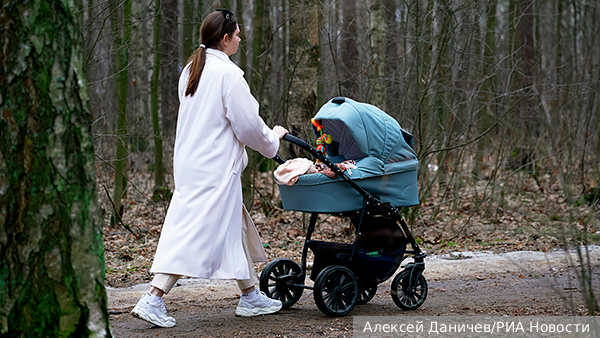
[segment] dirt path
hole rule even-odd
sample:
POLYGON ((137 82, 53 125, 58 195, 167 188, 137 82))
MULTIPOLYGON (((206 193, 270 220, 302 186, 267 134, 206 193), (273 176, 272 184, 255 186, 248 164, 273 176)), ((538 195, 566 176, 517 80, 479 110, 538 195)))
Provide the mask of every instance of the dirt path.
MULTIPOLYGON (((234 312, 238 302, 239 289, 233 281, 182 280, 165 299, 167 310, 177 321, 177 326, 167 329, 157 328, 128 314, 148 285, 144 284, 129 288, 107 289, 112 328, 114 337, 352 337, 352 316, 385 316, 510 315, 584 315, 586 312, 578 276, 577 258, 573 253, 570 257, 560 250, 549 253, 533 252, 517 252, 498 254, 465 252, 427 258, 425 274, 429 285, 429 295, 423 306, 415 311, 403 311, 394 304, 390 295, 390 280, 379 285, 377 295, 368 304, 357 306, 348 317, 330 318, 321 313, 315 305, 311 290, 305 290, 301 299, 291 308, 273 315, 250 318, 235 317, 234 312)), ((600 247, 591 247, 590 260, 593 267, 593 285, 600 291, 600 247)))

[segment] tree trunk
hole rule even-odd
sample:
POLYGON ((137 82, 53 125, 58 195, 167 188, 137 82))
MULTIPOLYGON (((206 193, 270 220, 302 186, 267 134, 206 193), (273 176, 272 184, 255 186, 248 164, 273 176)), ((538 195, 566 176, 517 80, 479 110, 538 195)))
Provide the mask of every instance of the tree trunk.
POLYGON ((187 60, 193 53, 195 44, 194 41, 194 0, 183 0, 183 23, 182 36, 183 60, 187 60))
POLYGON ((175 131, 179 101, 177 95, 178 81, 180 73, 178 66, 179 64, 179 46, 178 23, 178 0, 162 0, 162 9, 161 22, 162 26, 161 37, 161 48, 162 60, 160 77, 162 124, 162 131, 164 135, 175 135, 175 131))
POLYGON ((521 12, 520 24, 519 26, 522 61, 522 69, 523 73, 522 80, 523 89, 526 96, 524 102, 524 116, 526 123, 527 130, 532 131, 536 131, 535 127, 534 114, 533 103, 529 94, 532 91, 534 83, 534 69, 535 65, 534 46, 533 23, 533 0, 521 0, 520 6, 521 12))
MULTIPOLYGON (((479 132, 482 133, 492 126, 495 121, 491 118, 495 115, 492 108, 494 97, 491 95, 494 76, 495 62, 495 35, 496 13, 497 0, 488 0, 486 11, 486 23, 485 40, 482 73, 483 83, 481 91, 481 104, 485 106, 481 110, 485 116, 479 119, 479 132)), ((489 142, 489 136, 486 135, 478 141, 473 170, 473 174, 475 178, 481 178, 483 167, 483 158, 489 142)))
MULTIPOLYGON (((197 0, 197 7, 195 21, 195 26, 194 28, 195 32, 195 36, 194 43, 195 49, 199 48, 201 35, 200 30, 203 19, 202 14, 203 16, 203 0, 197 0)), ((240 31, 242 28, 240 23, 240 25, 240 31)))
POLYGON ((160 34, 161 20, 162 0, 155 0, 155 14, 153 28, 153 42, 154 52, 153 69, 151 81, 151 110, 152 117, 155 160, 154 164, 155 184, 155 188, 160 188, 164 186, 163 179, 163 142, 160 130, 159 118, 158 89, 159 85, 161 61, 160 44, 160 34))
POLYGON ((562 36, 563 24, 562 26, 563 16, 563 0, 556 0, 556 27, 555 32, 556 36, 555 47, 555 62, 554 66, 555 72, 555 82, 556 94, 557 106, 561 105, 562 99, 561 100, 562 93, 561 86, 563 83, 561 75, 562 60, 563 53, 562 46, 563 42, 562 36))
POLYGON ((73 2, 41 0, 22 2, 7 2, 0 10, 3 28, 0 32, 0 40, 6 42, 0 52, 0 280, 0 335, 4 337, 110 337, 104 278, 102 228, 97 198, 91 127, 91 115, 87 107, 87 92, 83 66, 82 41, 77 21, 79 9, 70 7, 73 2))
POLYGON ((382 0, 377 0, 371 7, 371 13, 369 16, 369 29, 371 34, 370 52, 371 64, 368 68, 369 86, 365 94, 370 91, 371 95, 363 95, 365 101, 379 107, 383 107, 385 96, 386 87, 385 56, 385 33, 384 29, 385 25, 385 8, 382 0))
POLYGON ((240 30, 239 36, 241 40, 238 51, 239 57, 239 66, 245 74, 246 79, 248 80, 249 76, 247 73, 247 44, 245 40, 245 27, 243 15, 244 11, 243 0, 236 0, 236 16, 238 21, 238 25, 240 30))
POLYGON ((343 66, 342 79, 342 91, 341 95, 355 99, 358 99, 358 68, 357 63, 358 57, 357 34, 356 11, 356 0, 344 0, 342 10, 343 22, 342 33, 342 50, 341 57, 343 66))
POLYGON ((256 5, 255 14, 253 25, 253 35, 252 58, 251 81, 251 90, 256 97, 259 93, 261 80, 260 65, 260 58, 262 53, 263 33, 263 22, 264 14, 265 0, 256 0, 255 7, 256 5))
MULTIPOLYGON (((518 22, 518 0, 509 0, 509 8, 507 12, 507 17, 508 27, 507 31, 508 57, 509 63, 508 68, 512 70, 516 70, 518 63, 518 59, 520 59, 516 54, 517 47, 516 26, 518 22)), ((520 117, 520 106, 518 103, 519 100, 516 95, 507 95, 506 100, 505 107, 515 106, 515 112, 510 115, 512 119, 511 122, 515 125, 522 125, 522 120, 520 117)), ((517 74, 509 78, 507 86, 508 86, 508 92, 513 93, 518 93, 517 74)))
POLYGON ((385 78, 386 82, 385 91, 385 97, 383 106, 384 110, 393 116, 398 113, 399 104, 397 102, 400 100, 398 86, 399 70, 398 43, 397 36, 402 36, 398 31, 398 26, 396 22, 396 17, 397 5, 395 0, 383 0, 382 4, 384 8, 383 20, 385 29, 384 48, 383 55, 385 62, 385 78))
MULTIPOLYGON (((117 80, 117 108, 118 112, 116 149, 115 178, 115 183, 113 195, 113 202, 117 213, 122 217, 121 206, 121 199, 126 194, 128 163, 128 138, 126 114, 127 110, 127 102, 128 78, 129 48, 131 37, 131 0, 123 0, 123 33, 120 32, 120 25, 118 22, 118 16, 113 16, 113 31, 115 34, 115 49, 117 52, 115 56, 115 62, 118 75, 117 80)), ((117 8, 117 0, 111 2, 113 10, 117 8)), ((115 217, 115 222, 119 217, 115 217)))
MULTIPOLYGON (((253 37, 252 60, 251 78, 250 85, 253 93, 261 105, 260 90, 261 92, 261 79, 260 64, 262 51, 263 31, 263 24, 265 0, 257 0, 255 4, 256 8, 253 26, 253 37)), ((248 164, 246 169, 242 174, 242 181, 243 201, 249 211, 253 207, 254 195, 254 175, 261 158, 260 154, 251 149, 247 148, 248 156, 248 164)))
POLYGON ((325 42, 323 35, 325 21, 324 14, 324 0, 316 1, 317 11, 317 32, 318 36, 317 41, 317 49, 316 51, 318 59, 317 66, 317 86, 316 95, 317 107, 321 107, 325 101, 324 92, 325 74, 324 69, 325 57, 324 52, 322 47, 325 42))

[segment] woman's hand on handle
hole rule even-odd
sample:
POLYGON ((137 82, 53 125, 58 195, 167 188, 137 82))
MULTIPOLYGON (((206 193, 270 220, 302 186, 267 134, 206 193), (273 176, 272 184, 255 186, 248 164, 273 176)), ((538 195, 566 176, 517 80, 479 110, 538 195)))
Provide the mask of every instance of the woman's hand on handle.
POLYGON ((278 136, 280 141, 281 141, 284 136, 288 133, 288 129, 287 131, 284 127, 277 125, 273 127, 273 131, 277 133, 278 136))

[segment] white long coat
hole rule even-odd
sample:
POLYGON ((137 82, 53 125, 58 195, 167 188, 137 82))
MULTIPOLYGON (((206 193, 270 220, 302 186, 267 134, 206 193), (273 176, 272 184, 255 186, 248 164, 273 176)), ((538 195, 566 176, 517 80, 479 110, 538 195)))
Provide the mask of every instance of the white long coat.
POLYGON ((278 135, 269 128, 259 116, 259 104, 251 94, 242 70, 230 60, 226 54, 218 50, 208 48, 206 62, 195 95, 185 96, 189 75, 189 63, 184 69, 180 77, 178 89, 180 104, 177 125, 174 155, 174 168, 175 190, 170 203, 151 270, 154 273, 165 273, 212 279, 248 279, 250 274, 242 243, 242 222, 249 222, 247 233, 251 255, 254 262, 266 261, 266 256, 256 228, 243 205, 241 181, 241 173, 244 169, 243 158, 245 145, 270 158, 274 157, 279 147, 278 135))

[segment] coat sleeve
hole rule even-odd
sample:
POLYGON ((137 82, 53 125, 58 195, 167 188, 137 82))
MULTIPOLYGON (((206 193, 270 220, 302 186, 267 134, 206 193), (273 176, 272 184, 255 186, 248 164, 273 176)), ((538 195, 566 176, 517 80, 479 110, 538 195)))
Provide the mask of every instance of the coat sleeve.
POLYGON ((279 147, 279 139, 276 133, 267 126, 259 115, 259 104, 250 92, 249 87, 243 77, 238 77, 225 97, 225 107, 226 117, 230 122, 236 136, 242 143, 259 152, 265 157, 270 158, 275 156, 279 147))

